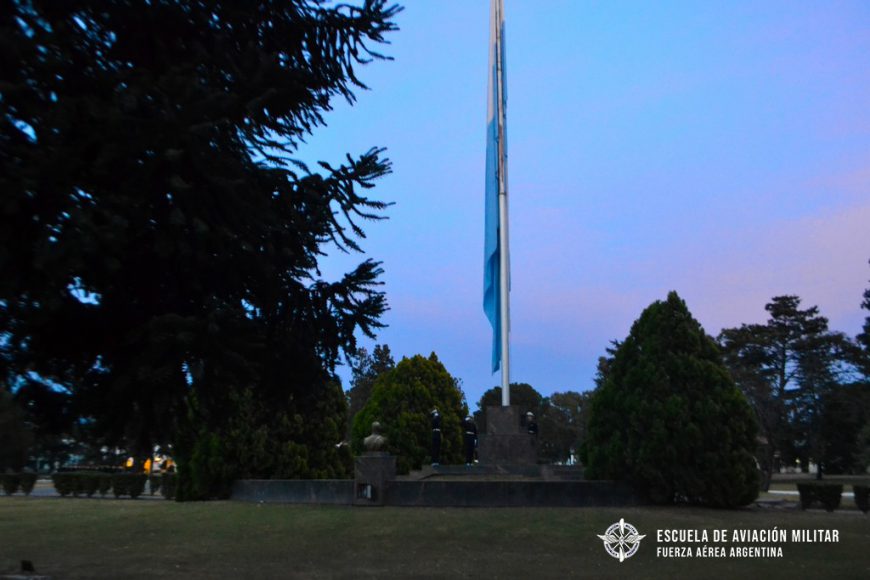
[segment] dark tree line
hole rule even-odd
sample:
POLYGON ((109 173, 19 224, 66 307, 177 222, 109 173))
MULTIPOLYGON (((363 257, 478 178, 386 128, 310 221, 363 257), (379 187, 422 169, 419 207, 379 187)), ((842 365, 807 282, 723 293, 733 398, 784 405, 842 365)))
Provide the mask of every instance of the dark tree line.
POLYGON ((386 205, 364 195, 391 168, 378 149, 312 169, 294 158, 304 137, 321 124, 335 97, 354 101, 354 91, 365 87, 356 75, 360 65, 383 57, 374 50, 396 26, 391 21, 399 9, 380 0, 366 0, 360 8, 300 0, 281 3, 84 1, 76 2, 32 2, 5 0, 0 5, 0 291, 0 352, 5 390, 13 391, 38 422, 67 421, 56 429, 86 424, 102 442, 122 445, 142 457, 156 445, 174 444, 180 466, 209 463, 227 439, 239 400, 253 425, 275 422, 269 429, 291 438, 298 448, 285 462, 284 475, 334 471, 342 460, 327 450, 308 453, 316 426, 334 420, 337 439, 345 432, 345 404, 333 372, 341 352, 353 352, 355 331, 372 336, 386 307, 378 263, 367 259, 337 282, 321 280, 317 263, 328 250, 357 251, 363 220, 382 219, 386 205))
MULTIPOLYGON (((864 331, 853 340, 842 333, 830 330, 826 319, 815 306, 803 309, 798 296, 778 296, 765 306, 770 318, 763 324, 746 324, 722 331, 718 339, 726 362, 735 380, 752 405, 763 437, 759 458, 766 476, 782 466, 798 466, 805 471, 811 462, 819 466, 818 477, 824 472, 847 473, 863 471, 867 466, 859 434, 870 422, 870 353, 867 342, 867 331, 870 326, 870 315, 864 323, 864 331)), ((864 292, 862 308, 870 310, 870 290, 864 292)))

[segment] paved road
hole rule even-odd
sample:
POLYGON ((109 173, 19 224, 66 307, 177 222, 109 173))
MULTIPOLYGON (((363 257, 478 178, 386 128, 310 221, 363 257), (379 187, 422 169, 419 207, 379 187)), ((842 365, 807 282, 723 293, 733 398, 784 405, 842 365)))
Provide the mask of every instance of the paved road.
MULTIPOLYGON (((794 491, 790 490, 768 490, 768 493, 773 494, 783 495, 798 496, 799 492, 795 490, 794 491)), ((841 495, 844 497, 854 497, 854 492, 847 492, 843 491, 841 495)))

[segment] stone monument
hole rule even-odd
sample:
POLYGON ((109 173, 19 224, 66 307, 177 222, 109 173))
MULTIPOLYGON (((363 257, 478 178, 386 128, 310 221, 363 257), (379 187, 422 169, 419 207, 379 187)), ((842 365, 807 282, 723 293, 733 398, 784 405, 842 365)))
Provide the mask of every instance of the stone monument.
POLYGON ((354 505, 371 506, 380 506, 384 505, 387 483, 396 477, 396 457, 389 454, 386 450, 388 440, 381 432, 381 425, 377 421, 372 424, 372 433, 364 439, 363 443, 366 450, 363 454, 355 459, 354 474, 354 505))
POLYGON ((509 406, 487 406, 486 411, 486 433, 479 435, 478 453, 480 464, 485 465, 537 465, 537 434, 529 433, 520 420, 524 415, 519 406, 511 405, 509 406))

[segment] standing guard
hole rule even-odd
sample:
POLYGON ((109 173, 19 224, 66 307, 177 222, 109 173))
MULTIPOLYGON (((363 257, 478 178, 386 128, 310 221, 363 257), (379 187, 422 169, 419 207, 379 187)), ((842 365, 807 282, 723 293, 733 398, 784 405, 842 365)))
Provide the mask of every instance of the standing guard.
POLYGON ((441 444, 442 440, 441 427, 441 417, 437 408, 433 408, 431 412, 432 437, 431 454, 433 467, 439 466, 440 462, 441 444))
POLYGON ((470 415, 465 418, 463 423, 464 437, 464 445, 466 465, 467 467, 472 465, 474 456, 475 449, 477 444, 477 427, 470 415))
POLYGON ((526 423, 527 433, 537 436, 538 432, 538 426, 535 420, 535 415, 530 411, 526 413, 526 423))

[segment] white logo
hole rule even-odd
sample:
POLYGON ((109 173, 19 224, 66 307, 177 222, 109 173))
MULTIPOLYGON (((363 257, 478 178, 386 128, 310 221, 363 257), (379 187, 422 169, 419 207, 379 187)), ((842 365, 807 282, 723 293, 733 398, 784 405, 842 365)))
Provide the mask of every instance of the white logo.
POLYGON ((607 553, 621 562, 635 554, 639 548, 640 542, 645 536, 639 534, 636 528, 621 518, 619 522, 612 524, 606 531, 604 535, 597 535, 603 542, 607 553))

